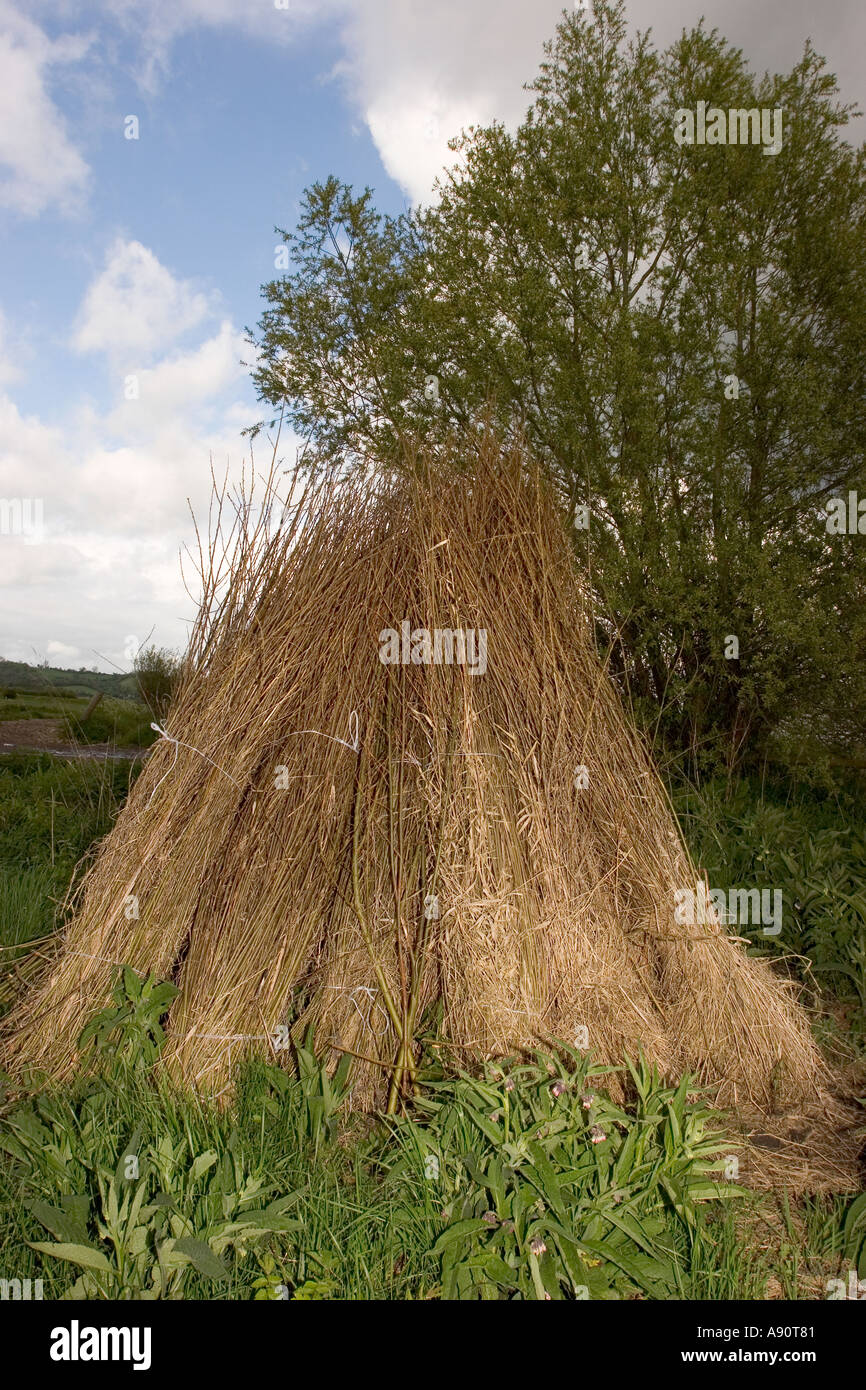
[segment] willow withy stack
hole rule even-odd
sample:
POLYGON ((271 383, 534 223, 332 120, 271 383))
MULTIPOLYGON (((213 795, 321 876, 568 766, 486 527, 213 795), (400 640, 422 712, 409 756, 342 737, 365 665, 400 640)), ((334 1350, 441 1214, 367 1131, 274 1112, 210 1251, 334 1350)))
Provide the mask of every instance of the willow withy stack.
POLYGON ((298 1035, 315 1023, 317 1044, 354 1054, 355 1102, 394 1108, 413 1085, 420 1021, 438 1002, 442 1037, 466 1061, 555 1038, 585 1039, 597 1059, 614 1064, 640 1048, 667 1073, 696 1072, 722 1102, 745 1112, 798 1104, 817 1094, 825 1077, 805 1016, 783 983, 718 924, 678 923, 675 894, 696 880, 664 792, 594 651, 588 603, 558 511, 542 479, 522 455, 486 438, 468 476, 447 460, 418 459, 400 479, 313 482, 282 516, 269 480, 264 507, 242 498, 226 540, 224 497, 203 558, 203 599, 182 682, 159 743, 83 881, 56 956, 11 1016, 5 1043, 5 1065, 31 1064, 63 1077, 76 1066, 81 1028, 109 999, 118 961, 176 983, 161 1063, 180 1081, 219 1095, 246 1048, 270 1053, 282 1026, 298 1035))

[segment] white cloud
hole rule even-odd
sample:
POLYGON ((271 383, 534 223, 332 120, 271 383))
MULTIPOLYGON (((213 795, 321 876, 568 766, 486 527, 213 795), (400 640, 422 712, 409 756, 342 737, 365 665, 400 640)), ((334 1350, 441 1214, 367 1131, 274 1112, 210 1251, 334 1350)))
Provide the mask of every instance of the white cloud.
MULTIPOLYGON (((235 477, 250 449, 235 423, 239 403, 216 396, 208 422, 198 429, 178 412, 131 442, 116 442, 104 419, 94 418, 87 438, 20 415, 12 403, 0 396, 0 497, 33 496, 44 499, 44 539, 35 545, 18 536, 0 536, 0 653, 32 661, 34 641, 44 655, 46 641, 80 648, 88 665, 98 650, 122 666, 126 636, 135 632, 142 641, 155 625, 155 641, 168 646, 182 645, 195 609, 183 583, 179 552, 196 544, 188 503, 205 531, 211 486, 211 460, 220 478, 228 462, 235 477), (67 435, 77 442, 67 449, 62 444, 67 435)), ((247 406, 245 424, 253 412, 247 406)))
MULTIPOLYGON (((236 479, 251 450, 240 432, 255 416, 256 407, 247 371, 239 360, 250 353, 242 335, 228 319, 187 349, 171 350, 170 339, 200 322, 209 312, 210 300, 175 278, 139 243, 122 243, 113 249, 105 271, 87 293, 81 329, 86 346, 103 351, 109 367, 120 348, 152 351, 162 343, 164 353, 138 372, 140 396, 100 413, 91 405, 80 406, 58 424, 22 413, 8 394, 0 394, 0 497, 42 499, 45 537, 35 544, 19 535, 0 537, 0 654, 34 660, 73 647, 89 665, 98 653, 122 666, 129 666, 122 653, 130 633, 145 641, 152 628, 158 645, 183 646, 195 608, 184 586, 180 555, 184 547, 196 548, 190 508, 205 530, 213 473, 236 479), (134 340, 124 333, 124 320, 141 312, 134 340)), ((293 460, 293 441, 284 437, 281 454, 293 460)))
POLYGON ((122 28, 136 37, 140 45, 141 57, 136 76, 140 86, 149 94, 157 91, 170 72, 172 45, 183 34, 198 28, 232 28, 272 44, 291 43, 301 30, 345 12, 355 0, 288 0, 284 8, 278 8, 272 0, 170 0, 103 0, 103 8, 122 28))
POLYGON ((247 381, 247 371, 240 363, 246 345, 243 335, 237 332, 229 321, 224 321, 216 335, 189 352, 159 362, 155 367, 137 373, 138 399, 126 400, 112 412, 106 423, 113 429, 129 436, 138 436, 142 429, 152 433, 163 422, 170 422, 180 413, 190 422, 202 406, 207 406, 234 384, 247 381))
MULTIPOLYGON (((387 171, 415 201, 429 202, 435 176, 456 161, 446 141, 471 124, 488 124, 494 117, 513 129, 523 117, 533 96, 522 88, 538 74, 545 40, 551 39, 566 4, 561 0, 420 0, 352 0, 343 35, 347 56, 338 69, 365 119, 387 171)), ((862 65, 857 57, 866 42, 866 11, 861 0, 839 0, 818 10, 810 0, 728 0, 632 0, 625 11, 632 30, 652 28, 655 44, 664 48, 706 14, 708 28, 716 25, 731 42, 742 47, 753 69, 787 71, 800 57, 807 34, 839 77, 844 101, 862 101, 862 65)), ((852 139, 862 139, 862 124, 850 130, 852 139)))
POLYGON ((433 181, 445 166, 455 162, 446 142, 468 125, 486 123, 495 118, 513 126, 522 118, 531 100, 522 85, 533 78, 543 57, 543 42, 551 37, 563 8, 561 0, 472 0, 436 0, 353 0, 352 12, 343 32, 348 56, 338 69, 363 113, 388 173, 417 201, 429 201, 433 181))
POLYGON ((23 375, 19 360, 24 350, 21 344, 17 342, 13 344, 10 340, 6 316, 0 309, 0 386, 19 380, 23 375))
POLYGON ((8 497, 21 495, 42 496, 43 469, 48 460, 54 459, 58 468, 62 470, 69 462, 63 429, 46 425, 34 416, 23 417, 9 396, 0 396, 0 496, 8 497))
POLYGON ((80 61, 90 47, 88 38, 66 35, 52 41, 32 22, 5 0, 0 3, 0 204, 30 217, 55 204, 65 213, 78 210, 89 179, 89 167, 70 139, 64 118, 47 91, 52 67, 80 61))
POLYGON ((77 647, 51 639, 46 645, 46 657, 52 665, 65 666, 75 661, 80 660, 81 654, 77 647))
MULTIPOLYGON (((531 99, 522 86, 537 74, 544 41, 552 37, 564 0, 360 0, 288 0, 288 8, 278 9, 272 0, 144 0, 101 0, 101 13, 135 41, 139 52, 135 78, 145 91, 153 93, 171 76, 172 45, 183 35, 201 28, 233 29, 271 44, 289 44, 314 26, 339 25, 345 56, 331 75, 343 79, 373 138, 387 171, 415 201, 428 201, 435 177, 454 160, 446 142, 463 128, 497 118, 511 127, 521 119, 531 99)), ((89 41, 72 35, 50 42, 38 27, 15 12, 8 0, 0 0, 0 133, 0 164, 8 163, 13 173, 0 195, 23 211, 38 212, 53 201, 68 202, 84 185, 88 172, 46 90, 46 72, 53 64, 74 61, 85 53, 89 41)), ((704 14, 734 43, 741 46, 756 69, 788 69, 799 57, 807 33, 840 77, 844 100, 858 100, 863 80, 857 56, 866 38, 866 15, 861 0, 841 0, 816 12, 813 0, 724 0, 630 0, 626 13, 633 29, 653 27, 655 41, 663 47, 704 14)))
POLYGON ((104 268, 87 290, 73 344, 80 351, 101 351, 117 355, 139 354, 147 356, 158 350, 163 351, 185 332, 199 324, 212 310, 207 296, 194 290, 190 282, 179 280, 140 242, 118 238, 109 250, 104 268))

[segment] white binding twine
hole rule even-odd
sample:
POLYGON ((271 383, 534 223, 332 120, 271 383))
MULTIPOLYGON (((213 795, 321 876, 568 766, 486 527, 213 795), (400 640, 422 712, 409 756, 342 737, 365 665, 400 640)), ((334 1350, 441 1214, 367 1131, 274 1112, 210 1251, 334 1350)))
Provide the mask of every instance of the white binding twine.
POLYGON ((390 1020, 381 1002, 377 997, 378 990, 368 986, 357 986, 350 989, 346 986, 329 985, 325 988, 343 993, 348 990, 350 1000, 360 1017, 363 1025, 374 1038, 384 1036, 390 1026, 390 1020), (371 1019, 377 1008, 384 1019, 384 1028, 378 1031, 372 1027, 371 1019), (369 1001, 366 1017, 354 996, 359 993, 366 995, 369 1001))
MULTIPOLYGON (((148 800, 148 807, 159 786, 173 770, 176 764, 179 746, 187 748, 201 756, 225 776, 242 792, 243 788, 219 765, 204 752, 170 735, 162 726, 152 721, 150 727, 163 738, 174 745, 174 757, 171 765, 155 785, 148 800)), ((349 718, 349 732, 351 743, 317 730, 307 730, 295 731, 287 736, 295 736, 301 734, 313 734, 324 737, 341 745, 356 753, 360 752, 359 718, 357 710, 351 710, 349 718)))
POLYGON ((349 727, 350 743, 320 731, 311 729, 291 732, 288 736, 295 736, 303 734, 311 734, 324 737, 341 745, 356 753, 360 752, 359 727, 359 719, 357 710, 351 710, 349 717, 349 727))
POLYGON ((158 788, 176 765, 179 747, 183 746, 197 753, 201 756, 231 781, 239 790, 243 790, 237 782, 221 767, 212 760, 207 754, 180 740, 175 738, 156 722, 152 722, 150 727, 164 738, 175 746, 174 757, 171 765, 159 780, 153 790, 147 804, 149 806, 158 788))

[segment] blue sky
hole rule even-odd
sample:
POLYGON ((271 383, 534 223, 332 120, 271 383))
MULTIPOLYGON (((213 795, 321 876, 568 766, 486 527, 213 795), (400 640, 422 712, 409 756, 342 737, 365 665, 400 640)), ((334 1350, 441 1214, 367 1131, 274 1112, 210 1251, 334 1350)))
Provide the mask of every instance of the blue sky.
MULTIPOLYGON (((40 499, 45 513, 42 536, 0 533, 0 656, 128 670, 131 638, 181 647, 194 608, 182 585, 177 551, 193 537, 186 500, 203 516, 209 492, 210 461, 239 470, 249 449, 240 431, 262 414, 243 366, 243 329, 260 318, 260 284, 274 277, 274 224, 294 228, 303 189, 330 174, 375 188, 378 207, 387 212, 430 197, 434 176, 448 158, 446 140, 463 126, 497 117, 514 126, 529 103, 521 84, 532 79, 562 7, 561 0, 293 0, 285 10, 270 0, 104 0, 103 4, 0 0, 0 499, 40 499), (124 120, 138 117, 139 139, 124 139, 124 120), (136 376, 139 399, 124 399, 124 382, 136 376)), ((862 0, 834 0, 820 7, 798 0, 659 0, 632 0, 629 17, 665 43, 704 12, 761 67, 790 67, 808 33, 839 74, 845 99, 862 102, 858 64, 865 38, 862 0)))

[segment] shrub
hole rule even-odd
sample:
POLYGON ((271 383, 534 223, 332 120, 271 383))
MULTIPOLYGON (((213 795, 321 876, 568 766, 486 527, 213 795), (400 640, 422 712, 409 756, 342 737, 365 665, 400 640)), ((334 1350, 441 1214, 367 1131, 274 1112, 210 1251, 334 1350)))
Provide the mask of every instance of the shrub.
POLYGON ((118 747, 146 747, 151 745, 157 736, 151 728, 151 715, 149 710, 140 703, 112 699, 102 701, 90 717, 83 722, 74 716, 68 716, 63 723, 67 736, 80 743, 108 743, 118 747))
POLYGON ((152 646, 140 652, 135 661, 135 674, 141 698, 155 719, 162 722, 166 714, 181 674, 182 662, 176 654, 167 649, 152 646))

